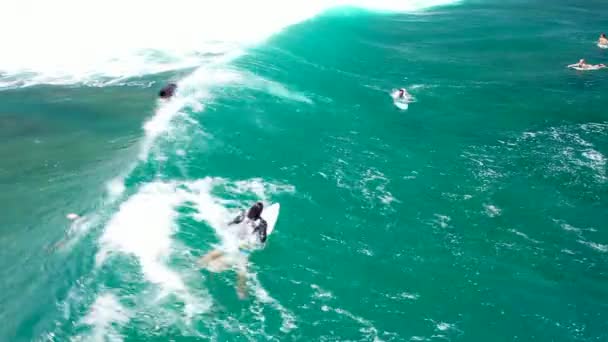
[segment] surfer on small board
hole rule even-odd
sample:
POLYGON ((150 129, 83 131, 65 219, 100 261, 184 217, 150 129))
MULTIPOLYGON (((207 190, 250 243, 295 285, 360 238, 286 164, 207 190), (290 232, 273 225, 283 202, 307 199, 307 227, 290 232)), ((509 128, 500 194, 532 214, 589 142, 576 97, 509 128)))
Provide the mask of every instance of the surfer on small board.
POLYGON ((262 202, 256 202, 248 211, 244 211, 227 224, 230 226, 235 225, 241 225, 242 229, 237 233, 239 241, 238 253, 237 257, 233 255, 226 258, 226 253, 220 249, 216 249, 208 253, 200 259, 199 265, 208 268, 211 266, 217 271, 228 267, 230 263, 234 263, 237 269, 237 292, 240 298, 245 298, 246 270, 247 258, 252 251, 264 245, 267 239, 268 222, 261 217, 264 207, 262 202))

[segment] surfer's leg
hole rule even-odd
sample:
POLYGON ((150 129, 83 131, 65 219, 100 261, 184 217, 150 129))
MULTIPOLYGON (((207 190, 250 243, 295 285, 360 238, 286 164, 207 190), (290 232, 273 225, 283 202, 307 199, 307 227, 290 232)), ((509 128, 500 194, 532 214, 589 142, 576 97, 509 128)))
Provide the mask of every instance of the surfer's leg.
POLYGON ((237 272, 237 293, 239 298, 242 299, 246 298, 247 294, 246 291, 246 285, 247 277, 246 272, 240 270, 238 271, 237 272))
POLYGON ((247 295, 246 291, 247 273, 247 260, 248 259, 244 258, 240 260, 239 260, 236 265, 237 279, 237 293, 240 299, 244 299, 247 295))
POLYGON ((206 265, 213 261, 214 260, 221 257, 223 254, 221 251, 216 249, 208 253, 199 260, 199 265, 206 265))

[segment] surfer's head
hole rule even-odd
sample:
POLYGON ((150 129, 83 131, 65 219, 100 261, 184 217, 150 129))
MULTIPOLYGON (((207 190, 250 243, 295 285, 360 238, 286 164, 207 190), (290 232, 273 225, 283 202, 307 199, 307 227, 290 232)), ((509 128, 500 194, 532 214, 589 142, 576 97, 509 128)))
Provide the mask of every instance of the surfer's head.
POLYGON ((178 86, 174 83, 169 83, 169 84, 162 88, 160 92, 159 93, 159 97, 164 98, 168 98, 172 97, 177 87, 178 86))
POLYGON ((252 220, 256 220, 259 219, 263 210, 263 206, 262 202, 257 202, 250 208, 247 214, 247 217, 252 220))
POLYGON ((586 60, 585 62, 585 59, 580 59, 579 62, 579 64, 585 64, 586 60))
POLYGON ((605 33, 601 33, 600 37, 602 38, 606 38, 606 34, 605 33))

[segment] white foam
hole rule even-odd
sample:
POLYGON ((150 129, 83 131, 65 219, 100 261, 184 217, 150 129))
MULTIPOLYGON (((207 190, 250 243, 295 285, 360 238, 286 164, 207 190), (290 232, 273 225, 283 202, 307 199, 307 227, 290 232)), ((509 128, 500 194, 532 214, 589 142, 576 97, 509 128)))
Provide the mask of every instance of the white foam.
POLYGON ((297 320, 293 313, 287 309, 277 300, 268 294, 261 284, 255 273, 248 274, 249 281, 249 285, 253 287, 254 293, 256 299, 266 304, 268 304, 280 314, 282 322, 280 330, 285 333, 287 333, 298 327, 297 326, 296 323, 297 320))
POLYGON ((563 230, 567 231, 571 231, 577 233, 581 233, 582 229, 575 227, 567 223, 561 223, 560 226, 563 230))
POLYGON ((604 253, 608 252, 608 245, 604 244, 597 243, 595 242, 582 240, 578 240, 578 242, 587 246, 597 251, 604 253))
POLYGON ((454 327, 450 324, 445 322, 440 322, 436 324, 436 328, 441 331, 446 331, 454 327))
POLYGON ((488 217, 496 217, 501 215, 501 209, 491 204, 484 204, 485 211, 488 217))
POLYGON ((405 299, 408 300, 415 300, 419 299, 420 295, 419 294, 406 292, 405 291, 395 295, 391 295, 389 294, 385 296, 388 298, 394 300, 398 300, 400 301, 405 299))
POLYGON ((249 180, 241 181, 236 181, 233 185, 229 184, 234 192, 241 194, 249 192, 253 194, 263 201, 268 201, 268 194, 285 193, 291 193, 295 192, 295 187, 291 185, 271 183, 265 182, 260 178, 254 178, 249 180))
POLYGON ((3 19, 0 23, 0 32, 12 32, 3 38, 3 48, 0 57, 0 87, 21 86, 44 83, 49 84, 62 84, 85 83, 92 85, 101 85, 118 82, 130 77, 198 66, 221 58, 238 56, 246 47, 259 42, 290 25, 307 19, 335 6, 352 5, 376 10, 409 11, 454 2, 450 0, 403 1, 393 0, 300 0, 296 1, 266 0, 251 2, 228 0, 213 3, 194 0, 183 0, 169 4, 160 0, 134 0, 127 2, 116 0, 97 1, 59 0, 51 2, 40 0, 24 0, 2 4, 3 19))
POLYGON ((367 256, 373 256, 374 254, 372 250, 366 248, 362 248, 358 250, 359 253, 367 256))
POLYGON ((599 152, 592 149, 583 152, 582 155, 588 159, 601 165, 605 165, 605 157, 599 152))
POLYGON ((116 177, 108 182, 106 185, 107 190, 111 198, 116 198, 123 194, 125 190, 124 180, 123 177, 116 177))
MULTIPOLYGON (((173 125, 174 120, 181 115, 186 119, 183 121, 197 125, 199 124, 187 117, 183 110, 189 108, 196 112, 202 111, 204 107, 200 102, 211 98, 210 89, 240 80, 241 80, 241 75, 235 71, 212 65, 200 68, 179 82, 178 89, 175 96, 169 101, 160 101, 155 113, 144 123, 143 127, 145 135, 140 143, 139 156, 140 161, 145 161, 148 157, 155 143, 160 136, 166 133, 179 128, 173 125)), ((133 163, 118 176, 108 182, 106 185, 110 200, 115 200, 121 196, 125 190, 124 180, 133 170, 138 164, 133 163)), ((158 155, 157 160, 162 161, 165 156, 158 155)))
POLYGON ((144 277, 161 288, 161 297, 167 294, 175 294, 185 302, 185 314, 189 317, 207 311, 211 305, 207 301, 199 299, 192 295, 178 272, 167 265, 166 261, 171 254, 173 242, 172 237, 176 230, 174 221, 177 216, 175 208, 188 199, 189 195, 175 183, 166 183, 158 181, 143 185, 138 192, 127 199, 120 207, 118 211, 109 221, 99 241, 100 249, 96 256, 96 264, 101 266, 112 254, 121 253, 136 257, 144 277))
POLYGON ((334 311, 338 314, 347 317, 360 324, 363 327, 359 330, 366 335, 366 340, 371 341, 383 341, 379 337, 379 333, 377 328, 371 322, 364 318, 355 315, 348 311, 344 309, 339 308, 335 308, 334 311))
POLYGON ((333 297, 332 293, 329 291, 325 290, 319 286, 315 284, 311 284, 310 287, 314 290, 313 297, 319 299, 325 300, 332 299, 333 297))
POLYGON ((401 292, 403 293, 399 294, 399 297, 410 300, 416 300, 420 297, 419 294, 405 292, 401 292))
POLYGON ((92 331, 90 335, 81 339, 83 340, 104 342, 107 341, 123 341, 122 336, 116 331, 115 327, 123 325, 129 321, 130 312, 122 306, 116 297, 110 293, 102 293, 95 300, 86 316, 79 323, 92 327, 92 331))
POLYGON ((599 152, 593 149, 588 149, 582 152, 583 157, 584 157, 588 160, 587 165, 596 172, 596 177, 602 181, 606 181, 606 158, 599 152))
POLYGON ((72 221, 73 221, 79 218, 79 215, 75 213, 70 213, 66 215, 66 218, 72 221))
POLYGON ((531 242, 536 243, 540 243, 540 241, 530 238, 528 235, 515 229, 510 229, 509 231, 531 242))
POLYGON ((110 220, 100 240, 102 248, 97 256, 97 265, 102 264, 110 252, 117 251, 133 255, 138 258, 145 276, 152 282, 160 284, 173 289, 183 289, 183 284, 178 276, 164 265, 162 261, 170 254, 171 236, 174 230, 174 219, 176 215, 174 208, 184 200, 175 188, 173 184, 157 182, 147 184, 120 206, 119 210, 110 220))
POLYGON ((281 84, 273 81, 268 80, 252 74, 245 75, 247 82, 246 80, 245 85, 252 89, 263 91, 274 96, 308 104, 312 104, 312 100, 304 95, 290 90, 281 84))
POLYGON ((171 125, 174 119, 180 115, 185 115, 182 110, 189 108, 197 112, 201 111, 205 108, 201 105, 201 101, 211 99, 210 90, 215 87, 221 86, 238 80, 242 77, 237 72, 217 66, 206 66, 199 69, 178 83, 178 90, 173 98, 169 101, 159 101, 159 105, 153 116, 143 125, 145 137, 142 141, 139 156, 140 160, 145 160, 148 156, 151 149, 158 137, 173 128, 171 125))
POLYGON ((451 217, 450 217, 446 215, 434 214, 435 218, 434 222, 442 228, 447 228, 449 225, 450 220, 451 222, 451 217))
POLYGON ((387 189, 391 181, 380 171, 374 168, 369 168, 361 176, 361 180, 358 182, 362 193, 367 200, 371 202, 377 199, 384 205, 389 206, 394 202, 401 202, 393 196, 391 192, 387 189))

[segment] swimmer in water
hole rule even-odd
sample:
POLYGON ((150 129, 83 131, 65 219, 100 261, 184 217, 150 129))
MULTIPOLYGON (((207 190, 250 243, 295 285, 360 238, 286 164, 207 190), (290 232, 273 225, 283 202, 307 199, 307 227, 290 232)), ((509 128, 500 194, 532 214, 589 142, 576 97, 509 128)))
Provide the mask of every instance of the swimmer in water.
POLYGON ((174 83, 169 83, 161 89, 159 93, 159 97, 163 99, 169 99, 174 95, 176 88, 177 90, 177 85, 174 83))
MULTIPOLYGON (((242 224, 246 227, 251 229, 251 231, 245 232, 245 236, 239 237, 242 243, 239 247, 239 261, 237 267, 237 292, 240 298, 246 297, 245 291, 246 279, 247 275, 246 270, 246 260, 252 249, 265 243, 267 238, 267 230, 268 224, 261 216, 263 209, 263 204, 257 201, 248 211, 244 211, 227 224, 229 225, 242 224), (253 247, 249 238, 253 236, 255 241, 253 247)), ((205 267, 214 261, 224 257, 225 253, 218 249, 214 249, 199 260, 199 265, 205 267)))
POLYGON ((578 63, 575 65, 582 68, 586 68, 592 66, 588 64, 587 64, 585 60, 586 59, 580 59, 578 63))
POLYGON ((399 100, 402 102, 409 101, 411 98, 410 94, 407 92, 405 88, 399 88, 399 89, 393 92, 392 95, 393 99, 395 100, 399 100))
POLYGON ((406 92, 404 88, 400 88, 399 91, 398 97, 401 99, 405 99, 405 96, 406 92))
POLYGON ((602 33, 599 38, 598 40, 598 44, 603 45, 604 45, 608 46, 608 39, 605 34, 606 33, 602 33))

